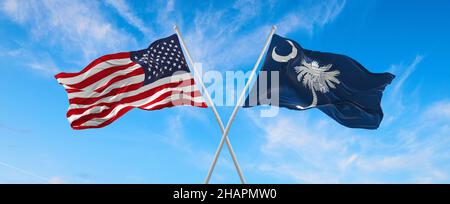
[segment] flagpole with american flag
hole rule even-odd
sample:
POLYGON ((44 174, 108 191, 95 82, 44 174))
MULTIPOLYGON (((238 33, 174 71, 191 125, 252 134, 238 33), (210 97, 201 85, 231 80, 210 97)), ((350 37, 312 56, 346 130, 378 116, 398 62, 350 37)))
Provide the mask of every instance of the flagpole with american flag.
MULTIPOLYGON (((79 72, 73 73, 60 73, 55 76, 59 84, 63 86, 67 93, 69 101, 69 106, 66 116, 72 128, 78 130, 104 127, 112 123, 127 112, 135 108, 146 110, 157 110, 170 107, 187 105, 206 108, 207 104, 198 88, 188 66, 183 53, 183 47, 197 77, 202 75, 197 73, 194 63, 182 39, 178 28, 173 26, 177 33, 165 38, 158 39, 145 49, 104 55, 96 59, 79 72), (178 36, 182 42, 179 41, 178 36)), ((224 127, 210 96, 205 87, 202 80, 198 78, 223 133, 224 127)), ((227 141, 228 146, 241 181, 246 183, 233 150, 229 141, 227 141)))
MULTIPOLYGON (((201 73, 198 73, 197 68, 196 70, 195 64, 190 54, 190 53, 185 44, 180 31, 176 25, 172 26, 180 39, 180 43, 185 52, 188 59, 192 66, 192 68, 194 72, 194 76, 197 80, 197 81, 201 86, 203 90, 203 93, 206 97, 217 121, 220 127, 222 134, 224 133, 225 129, 222 121, 219 115, 211 97, 206 88, 203 82, 201 73)), ((243 175, 242 171, 238 162, 230 141, 228 137, 226 139, 226 143, 228 148, 234 164, 239 177, 242 184, 245 184, 245 179, 243 175)), ((206 184, 208 183, 207 181, 206 184)))

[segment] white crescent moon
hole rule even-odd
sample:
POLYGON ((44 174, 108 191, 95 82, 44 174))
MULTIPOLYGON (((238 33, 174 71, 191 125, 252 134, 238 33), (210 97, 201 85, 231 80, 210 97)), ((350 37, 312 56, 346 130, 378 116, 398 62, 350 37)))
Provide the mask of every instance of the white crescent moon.
POLYGON ((281 56, 276 53, 276 45, 274 48, 272 52, 272 56, 273 60, 277 61, 278 62, 287 62, 291 59, 295 58, 297 55, 297 49, 291 41, 287 40, 287 42, 291 45, 292 49, 291 53, 289 55, 285 56, 281 56))

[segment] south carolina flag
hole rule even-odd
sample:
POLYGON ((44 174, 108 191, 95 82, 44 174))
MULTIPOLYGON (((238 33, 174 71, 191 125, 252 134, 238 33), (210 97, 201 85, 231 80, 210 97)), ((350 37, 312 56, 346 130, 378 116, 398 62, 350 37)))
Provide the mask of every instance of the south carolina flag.
POLYGON ((279 87, 272 89, 269 85, 266 90, 258 88, 259 80, 265 80, 258 77, 258 83, 253 87, 244 107, 250 107, 267 103, 260 100, 260 96, 270 96, 275 94, 279 94, 279 107, 284 107, 293 110, 303 110, 313 108, 317 108, 342 125, 352 128, 356 128, 375 129, 379 127, 383 117, 382 109, 380 104, 384 89, 391 83, 395 76, 389 73, 372 73, 354 59, 344 55, 315 51, 304 49, 298 43, 293 40, 282 37, 278 35, 274 35, 261 71, 267 73, 267 81, 271 82, 271 72, 276 71, 279 75, 279 87))

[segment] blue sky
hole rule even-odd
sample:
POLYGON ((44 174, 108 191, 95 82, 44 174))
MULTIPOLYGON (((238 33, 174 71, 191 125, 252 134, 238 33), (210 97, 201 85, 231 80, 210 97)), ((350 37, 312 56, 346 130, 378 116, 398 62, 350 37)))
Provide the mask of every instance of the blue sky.
MULTIPOLYGON (((387 89, 382 102, 385 116, 380 128, 374 131, 344 128, 317 110, 299 112, 282 109, 276 118, 259 118, 259 107, 240 111, 230 132, 230 139, 249 183, 450 183, 450 66, 447 62, 450 45, 450 2, 350 0, 306 1, 256 1, 250 0, 226 1, 90 1, 0 0, 0 84, 3 88, 0 103, 0 183, 202 183, 220 139, 220 132, 211 110, 191 107, 180 107, 155 111, 133 110, 106 128, 81 131, 72 131, 65 117, 68 104, 66 93, 53 77, 55 73, 80 70, 92 60, 104 54, 142 49, 154 40, 172 34, 172 24, 178 24, 195 60, 204 64, 204 69, 224 72, 228 70, 250 70, 260 51, 272 24, 278 25, 277 33, 295 40, 308 49, 346 54, 356 59, 373 72, 393 72, 397 77, 387 89)), ((211 183, 238 183, 239 181, 227 151, 223 151, 211 183)), ((223 121, 227 121, 231 111, 231 107, 218 107, 223 121)))

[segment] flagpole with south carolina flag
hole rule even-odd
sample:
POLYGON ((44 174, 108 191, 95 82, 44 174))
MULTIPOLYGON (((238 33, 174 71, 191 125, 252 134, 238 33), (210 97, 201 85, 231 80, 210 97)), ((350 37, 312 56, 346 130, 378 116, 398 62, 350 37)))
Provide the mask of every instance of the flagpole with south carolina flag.
MULTIPOLYGON (((203 89, 203 92, 206 97, 220 127, 222 134, 225 132, 225 129, 222 121, 219 115, 211 97, 204 84, 202 78, 202 73, 199 73, 196 68, 195 64, 191 56, 189 51, 186 46, 183 38, 180 31, 176 25, 174 25, 173 28, 177 34, 180 40, 181 45, 185 51, 188 59, 191 64, 192 68, 194 72, 194 76, 203 89)), ((245 184, 245 179, 243 175, 242 171, 238 162, 230 141, 229 138, 226 138, 226 142, 234 164, 239 177, 242 184, 245 184)))
POLYGON ((274 34, 275 26, 274 26, 246 84, 232 113, 223 135, 205 182, 208 183, 230 128, 247 90, 255 74, 264 53, 271 41, 270 46, 260 72, 265 72, 264 75, 258 77, 244 104, 244 108, 260 105, 271 105, 301 111, 313 108, 317 108, 340 124, 349 128, 378 129, 383 118, 383 112, 381 106, 381 101, 384 89, 391 83, 395 76, 390 73, 372 73, 357 61, 345 55, 303 49, 298 42, 274 34), (278 77, 279 85, 273 89, 269 83, 262 83, 264 87, 260 87, 260 80, 270 80, 272 71, 277 74, 272 77, 278 77), (266 100, 260 100, 261 96, 272 96, 278 94, 279 101, 275 104, 266 100))

